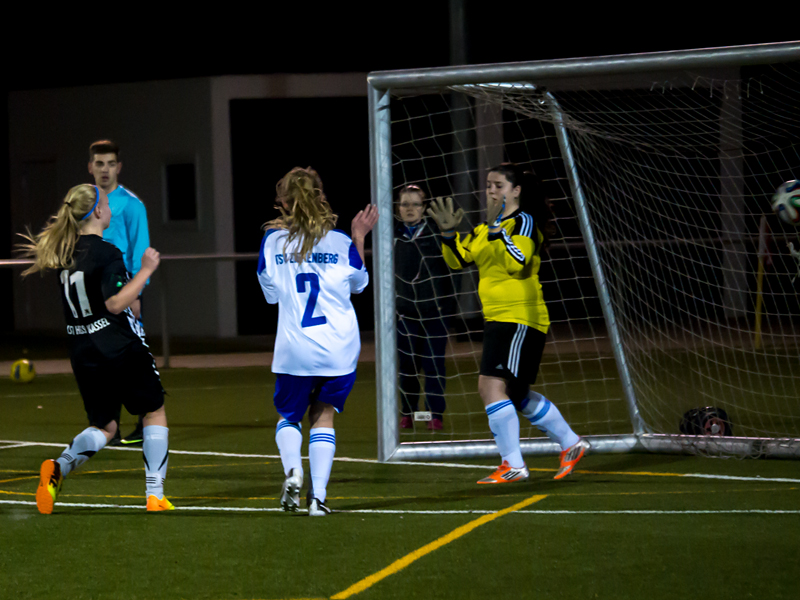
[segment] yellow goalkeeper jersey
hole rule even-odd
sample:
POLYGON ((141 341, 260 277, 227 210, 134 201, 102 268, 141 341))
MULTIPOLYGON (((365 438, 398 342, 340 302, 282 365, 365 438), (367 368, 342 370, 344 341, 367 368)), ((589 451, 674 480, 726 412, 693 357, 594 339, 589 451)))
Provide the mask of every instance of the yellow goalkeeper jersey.
POLYGON ((483 307, 484 318, 488 321, 519 323, 547 333, 550 323, 549 316, 543 297, 539 274, 541 262, 541 248, 544 238, 531 215, 520 210, 516 211, 503 220, 499 233, 490 234, 487 223, 480 224, 462 238, 460 232, 452 239, 443 238, 442 250, 444 259, 450 268, 458 270, 474 263, 479 271, 479 294, 483 307))

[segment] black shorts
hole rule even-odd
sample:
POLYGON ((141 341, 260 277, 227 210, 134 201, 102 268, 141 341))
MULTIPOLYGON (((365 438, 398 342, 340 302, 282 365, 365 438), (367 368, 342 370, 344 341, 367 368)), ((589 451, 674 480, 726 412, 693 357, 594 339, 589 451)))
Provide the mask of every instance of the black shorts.
POLYGON ((483 349, 480 371, 481 375, 500 378, 508 381, 510 386, 528 386, 534 384, 537 378, 546 338, 546 334, 536 329, 521 324, 501 322, 487 321, 484 326, 483 349))
POLYGON ((164 392, 153 356, 143 346, 134 346, 134 348, 125 352, 118 358, 90 366, 81 365, 74 357, 72 361, 73 371, 79 388, 90 425, 103 428, 110 422, 118 418, 121 404, 133 415, 142 415, 160 409, 164 403, 164 392))

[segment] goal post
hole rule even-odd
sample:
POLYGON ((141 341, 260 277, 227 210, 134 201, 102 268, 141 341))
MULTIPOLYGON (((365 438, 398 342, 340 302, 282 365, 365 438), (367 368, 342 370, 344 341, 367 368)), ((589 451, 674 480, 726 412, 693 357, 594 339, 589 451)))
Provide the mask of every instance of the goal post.
MULTIPOLYGON (((602 309, 622 385, 634 435, 640 435, 648 431, 640 416, 623 346, 617 326, 615 314, 609 294, 603 265, 598 252, 592 224, 588 212, 588 208, 569 139, 568 129, 566 120, 558 102, 552 93, 546 91, 544 98, 553 116, 558 144, 565 164, 567 177, 592 271, 601 300, 602 309)), ((595 447, 600 446, 596 442, 595 447)))
MULTIPOLYGON (((376 360, 378 460, 384 462, 391 459, 399 444, 398 424, 396 417, 398 399, 396 385, 397 380, 394 293, 393 231, 391 218, 379 218, 373 233, 373 271, 372 275, 375 303, 375 320, 376 360)), ((378 207, 379 215, 392 215, 392 179, 390 113, 390 94, 371 85, 368 92, 370 147, 371 195, 373 204, 378 207)))
MULTIPOLYGON (((456 313, 448 316, 444 430, 428 430, 420 420, 410 429, 400 429, 394 200, 402 185, 417 184, 431 196, 450 196, 466 210, 463 232, 485 219, 485 168, 505 160, 530 166, 545 182, 554 210, 557 231, 539 272, 553 325, 535 389, 555 402, 577 433, 590 441, 593 452, 655 451, 800 458, 800 320, 800 296, 792 278, 799 268, 786 248, 799 232, 773 222, 776 258, 768 271, 755 273, 762 254, 761 217, 768 212, 771 193, 785 179, 800 178, 800 42, 604 57, 370 73, 368 78, 372 200, 382 216, 373 234, 378 434, 378 460, 434 460, 497 455, 476 385, 482 337, 474 272, 449 273, 456 313), (678 431, 683 413, 706 405, 724 410, 728 435, 692 435, 678 431), (753 346, 753 321, 758 319, 759 349, 753 346)), ((521 428, 523 454, 557 453, 561 449, 531 426, 521 428)), ((426 373, 421 376, 420 404, 424 412, 426 373)))

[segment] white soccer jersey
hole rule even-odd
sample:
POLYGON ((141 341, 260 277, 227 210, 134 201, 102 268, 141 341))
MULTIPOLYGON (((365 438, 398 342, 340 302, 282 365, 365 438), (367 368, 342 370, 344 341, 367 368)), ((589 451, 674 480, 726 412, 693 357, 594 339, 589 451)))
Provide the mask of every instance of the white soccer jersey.
POLYGON ((284 244, 288 231, 273 229, 266 232, 262 241, 258 267, 258 278, 267 302, 271 304, 279 303, 279 315, 272 367, 274 373, 304 376, 339 376, 354 373, 360 352, 360 338, 357 318, 350 298, 351 294, 363 292, 370 279, 360 256, 349 236, 338 230, 331 231, 315 246, 302 263, 295 262, 291 252, 297 247, 296 241, 284 252, 284 244))

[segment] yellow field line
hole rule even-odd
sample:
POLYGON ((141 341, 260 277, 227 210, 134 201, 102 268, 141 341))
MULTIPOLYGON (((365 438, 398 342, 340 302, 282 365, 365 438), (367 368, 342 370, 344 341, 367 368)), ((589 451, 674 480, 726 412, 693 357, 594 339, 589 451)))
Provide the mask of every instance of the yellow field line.
POLYGON ((40 475, 37 475, 33 476, 29 476, 10 479, 4 480, 0 480, 0 484, 4 483, 8 483, 12 482, 25 480, 38 479, 40 475))
POLYGON ((387 577, 400 571, 422 557, 463 536, 477 528, 502 516, 522 509, 547 497, 546 495, 536 495, 500 511, 482 516, 456 529, 450 533, 432 542, 396 561, 380 571, 360 581, 341 592, 331 597, 331 600, 344 600, 367 589, 387 577))
MULTIPOLYGON (((572 474, 578 474, 576 473, 595 475, 622 475, 643 476, 666 477, 685 477, 687 474, 675 473, 651 472, 638 472, 624 471, 620 472, 616 471, 592 471, 581 469, 574 469, 572 474)), ((554 472, 558 470, 557 468, 529 468, 528 471, 535 472, 554 472)))
MULTIPOLYGON (((237 467, 235 466, 252 466, 255 464, 263 464, 265 465, 274 464, 274 460, 262 463, 239 463, 223 464, 201 465, 185 465, 171 466, 169 470, 182 469, 205 468, 237 467)), ((75 476, 79 475, 100 474, 130 472, 139 472, 143 471, 143 467, 139 466, 134 468, 87 471, 76 471, 75 476)), ((17 481, 34 479, 38 479, 39 475, 35 474, 31 471, 16 471, 21 472, 32 473, 28 476, 4 480, 0 480, 0 484, 17 481)))
MULTIPOLYGON (((213 468, 230 467, 274 464, 275 461, 267 461, 269 462, 249 463, 237 463, 221 464, 199 465, 177 465, 168 467, 170 470, 179 469, 206 468, 213 468)), ((84 475, 91 474, 117 473, 122 472, 139 472, 143 470, 142 466, 134 468, 106 470, 84 471, 79 471, 75 473, 84 475)))

